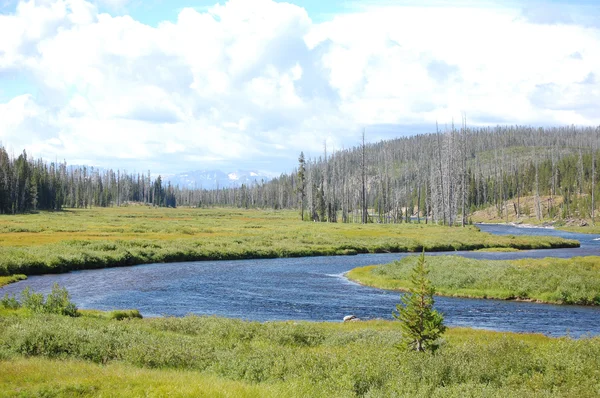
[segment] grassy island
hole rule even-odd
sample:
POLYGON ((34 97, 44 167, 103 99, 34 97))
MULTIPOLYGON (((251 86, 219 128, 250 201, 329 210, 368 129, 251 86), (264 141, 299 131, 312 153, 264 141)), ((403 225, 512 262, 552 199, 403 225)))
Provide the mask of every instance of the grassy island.
MULTIPOLYGON (((551 258, 510 260, 482 260, 470 259, 457 256, 429 256, 426 261, 430 271, 429 276, 436 288, 436 294, 444 296, 528 300, 548 303, 565 304, 600 305, 600 257, 595 256, 566 259, 551 258)), ((399 261, 381 266, 371 266, 356 268, 347 273, 348 278, 366 285, 385 289, 404 290, 409 286, 410 271, 416 261, 416 256, 410 256, 399 261)))
POLYGON ((474 225, 465 228, 418 224, 352 224, 301 222, 296 211, 271 211, 231 209, 155 208, 143 206, 82 209, 9 216, 0 216, 0 276, 19 274, 37 274, 157 262, 288 257, 390 252, 446 251, 492 248, 535 249, 579 246, 578 242, 554 237, 496 236, 481 232, 474 225))
POLYGON ((10 397, 32 396, 71 397, 106 396, 116 397, 143 396, 312 397, 400 396, 423 397, 535 397, 596 397, 600 388, 600 338, 549 338, 541 335, 504 333, 456 328, 451 328, 445 335, 445 342, 435 355, 400 350, 396 346, 401 337, 399 322, 379 321, 343 323, 273 322, 262 323, 210 317, 135 319, 118 320, 86 315, 73 318, 64 316, 26 314, 19 310, 0 313, 0 395, 10 397))

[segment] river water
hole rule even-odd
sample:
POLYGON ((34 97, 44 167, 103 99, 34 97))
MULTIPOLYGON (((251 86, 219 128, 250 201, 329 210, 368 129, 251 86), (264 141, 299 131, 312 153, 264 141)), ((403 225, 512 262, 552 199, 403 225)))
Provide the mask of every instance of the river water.
MULTIPOLYGON (((27 286, 47 294, 55 282, 67 288, 79 308, 110 309, 138 308, 144 316, 183 316, 189 314, 225 316, 261 321, 284 320, 340 321, 345 315, 353 314, 363 319, 383 318, 391 319, 393 310, 399 301, 399 293, 361 286, 346 279, 343 274, 353 268, 366 265, 387 263, 412 254, 366 254, 353 256, 314 257, 226 261, 210 261, 144 265, 138 266, 73 272, 65 274, 35 276, 0 289, 0 295, 18 293, 27 286)), ((508 301, 436 297, 435 307, 444 314, 447 325, 506 331, 542 333, 553 336, 570 335, 576 337, 587 335, 600 335, 600 307, 564 306, 508 301)), ((496 234, 531 235, 550 235, 579 240, 582 247, 574 249, 538 250, 506 253, 456 252, 450 253, 471 258, 504 259, 600 255, 600 236, 570 233, 548 229, 520 228, 502 225, 479 225, 482 230, 496 234)), ((433 253, 427 255, 440 255, 449 253, 433 253)))

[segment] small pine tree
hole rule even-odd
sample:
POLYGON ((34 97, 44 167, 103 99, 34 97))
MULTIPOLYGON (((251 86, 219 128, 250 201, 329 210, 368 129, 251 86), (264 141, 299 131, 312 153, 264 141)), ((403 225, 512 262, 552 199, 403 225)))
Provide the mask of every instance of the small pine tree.
POLYGON ((402 346, 409 349, 413 349, 420 352, 429 351, 434 352, 438 347, 439 339, 446 329, 446 327, 443 323, 443 316, 437 311, 433 309, 435 288, 427 276, 429 272, 425 265, 424 251, 420 256, 415 266, 412 271, 411 278, 412 286, 407 293, 403 294, 401 298, 402 304, 398 304, 392 316, 402 322, 401 326, 403 334, 402 346))

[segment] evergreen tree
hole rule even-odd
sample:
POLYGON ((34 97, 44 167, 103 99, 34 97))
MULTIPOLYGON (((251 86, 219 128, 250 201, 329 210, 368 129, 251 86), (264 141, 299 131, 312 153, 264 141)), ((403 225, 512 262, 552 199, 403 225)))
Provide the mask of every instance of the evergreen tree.
POLYGON ((303 152, 301 152, 298 161, 299 162, 297 174, 298 184, 297 191, 300 197, 300 204, 301 220, 304 220, 304 200, 306 195, 305 188, 306 181, 305 170, 305 158, 303 152))
POLYGON ((428 351, 434 352, 437 348, 439 339, 446 329, 446 327, 443 323, 443 316, 437 311, 433 309, 435 289, 428 277, 429 270, 426 268, 425 261, 424 250, 412 271, 411 278, 411 282, 412 286, 407 293, 403 294, 401 298, 402 304, 396 305, 396 310, 393 314, 394 318, 400 320, 403 334, 402 346, 421 352, 428 351))
POLYGON ((321 182, 320 187, 317 193, 317 198, 319 221, 324 222, 326 221, 326 205, 325 201, 324 184, 325 183, 321 182))

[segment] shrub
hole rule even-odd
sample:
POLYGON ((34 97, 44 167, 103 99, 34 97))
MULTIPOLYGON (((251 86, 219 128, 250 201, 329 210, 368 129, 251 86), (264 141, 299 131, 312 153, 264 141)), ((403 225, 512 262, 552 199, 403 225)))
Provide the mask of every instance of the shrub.
POLYGON ((110 312, 109 315, 109 319, 121 320, 126 319, 133 319, 137 318, 140 319, 144 318, 142 316, 137 309, 132 309, 130 310, 115 310, 110 312))
POLYGON ((44 312, 70 316, 78 316, 77 312, 77 308, 75 304, 70 300, 70 296, 66 288, 62 287, 55 283, 53 286, 51 293, 47 296, 46 301, 44 307, 44 312))
POLYGON ((1 300, 0 298, 0 308, 11 309, 17 309, 21 306, 19 302, 14 295, 9 296, 7 292, 1 300))
POLYGON ((78 316, 77 308, 75 304, 70 300, 70 296, 66 288, 62 287, 55 283, 50 294, 45 299, 43 294, 34 292, 30 287, 25 288, 21 294, 21 301, 20 305, 14 297, 10 298, 7 296, 0 302, 3 307, 15 309, 21 306, 30 310, 35 313, 45 313, 63 315, 75 317, 78 316))
POLYGON ((21 303, 23 307, 28 309, 33 312, 40 313, 44 312, 44 295, 41 293, 35 293, 29 286, 22 291, 21 296, 21 303))

